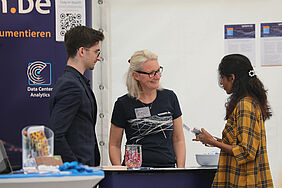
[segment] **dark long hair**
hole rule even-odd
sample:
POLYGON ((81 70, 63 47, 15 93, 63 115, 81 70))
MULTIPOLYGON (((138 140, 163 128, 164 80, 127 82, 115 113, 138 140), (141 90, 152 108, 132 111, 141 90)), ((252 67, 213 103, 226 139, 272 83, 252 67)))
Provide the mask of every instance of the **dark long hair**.
POLYGON ((269 119, 272 115, 272 114, 267 98, 267 89, 266 91, 263 84, 256 76, 250 61, 248 58, 240 54, 232 54, 224 56, 218 68, 218 73, 221 78, 224 76, 229 79, 233 73, 235 75, 235 79, 232 86, 231 94, 227 101, 225 105, 226 109, 226 114, 225 119, 227 120, 233 111, 239 101, 243 98, 247 96, 251 96, 259 105, 261 109, 264 120, 269 119))

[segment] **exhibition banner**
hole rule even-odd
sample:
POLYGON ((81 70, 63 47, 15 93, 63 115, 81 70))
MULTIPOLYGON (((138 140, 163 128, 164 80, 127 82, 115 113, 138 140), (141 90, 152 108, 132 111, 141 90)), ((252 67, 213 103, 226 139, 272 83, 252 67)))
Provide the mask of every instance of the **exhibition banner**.
POLYGON ((65 32, 72 27, 78 25, 86 25, 91 26, 91 0, 25 0, 0 0, 0 38, 1 76, 2 80, 1 89, 1 124, 0 139, 3 140, 9 159, 14 167, 21 167, 21 130, 25 127, 31 125, 47 125, 49 117, 49 98, 54 85, 57 79, 63 72, 66 62, 66 55, 63 40, 65 32))

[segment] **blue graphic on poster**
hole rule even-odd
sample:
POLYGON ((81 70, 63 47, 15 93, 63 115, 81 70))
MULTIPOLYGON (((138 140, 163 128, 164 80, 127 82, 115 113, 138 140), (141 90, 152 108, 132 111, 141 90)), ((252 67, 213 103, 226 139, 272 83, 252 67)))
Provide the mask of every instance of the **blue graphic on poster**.
POLYGON ((240 24, 236 25, 225 25, 224 27, 225 33, 224 38, 227 39, 238 39, 251 38, 255 38, 255 24, 240 24))
POLYGON ((261 37, 282 37, 282 22, 277 22, 279 23, 261 23, 261 37))

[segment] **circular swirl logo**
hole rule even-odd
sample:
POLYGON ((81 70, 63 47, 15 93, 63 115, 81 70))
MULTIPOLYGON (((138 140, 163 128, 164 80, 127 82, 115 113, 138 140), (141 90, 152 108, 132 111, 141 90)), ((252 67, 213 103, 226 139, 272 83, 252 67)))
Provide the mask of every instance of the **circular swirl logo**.
POLYGON ((27 70, 27 74, 29 81, 31 85, 40 85, 45 83, 45 80, 41 74, 41 73, 47 66, 46 64, 40 61, 35 61, 37 62, 30 63, 28 66, 27 70))

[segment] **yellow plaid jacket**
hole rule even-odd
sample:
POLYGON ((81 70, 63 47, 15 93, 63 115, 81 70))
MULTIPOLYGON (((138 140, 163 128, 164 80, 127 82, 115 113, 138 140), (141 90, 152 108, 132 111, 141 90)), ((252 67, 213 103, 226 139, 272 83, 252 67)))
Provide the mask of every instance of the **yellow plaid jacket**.
POLYGON ((232 150, 234 155, 231 155, 221 150, 218 169, 213 182, 212 187, 241 187, 248 188, 273 187, 273 184, 270 170, 267 153, 266 138, 264 122, 260 108, 258 103, 257 103, 250 97, 245 97, 239 101, 230 117, 228 119, 222 134, 222 142, 233 146, 232 150))

